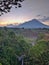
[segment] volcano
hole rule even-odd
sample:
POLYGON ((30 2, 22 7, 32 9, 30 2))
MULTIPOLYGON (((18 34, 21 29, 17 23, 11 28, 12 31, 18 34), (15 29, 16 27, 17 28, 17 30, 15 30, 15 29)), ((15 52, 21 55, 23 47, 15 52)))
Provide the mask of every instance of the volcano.
POLYGON ((42 23, 36 19, 31 19, 33 20, 28 21, 17 26, 17 28, 28 28, 32 29, 33 28, 49 28, 49 26, 46 25, 42 23))

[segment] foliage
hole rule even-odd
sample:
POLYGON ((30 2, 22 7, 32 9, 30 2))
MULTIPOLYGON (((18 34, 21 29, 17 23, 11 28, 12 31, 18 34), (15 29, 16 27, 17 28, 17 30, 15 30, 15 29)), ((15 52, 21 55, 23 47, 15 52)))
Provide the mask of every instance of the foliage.
MULTIPOLYGON (((49 60, 47 59, 49 59, 48 53, 45 51, 49 50, 49 42, 44 40, 39 40, 38 39, 37 44, 34 45, 30 50, 31 61, 33 61, 31 63, 35 65, 46 65, 46 63, 48 63, 49 60), (45 59, 46 59, 46 60, 45 61, 45 59), (47 60, 48 60, 48 61, 47 61, 47 60)), ((49 64, 47 64, 48 65, 49 65, 49 64)))
POLYGON ((2 65, 1 62, 0 65, 2 65))
POLYGON ((49 41, 46 41, 42 39, 37 40, 36 44, 33 46, 32 46, 26 38, 25 40, 23 36, 17 36, 15 32, 11 29, 3 28, 4 29, 0 29, 0 65, 21 65, 21 61, 20 63, 17 57, 19 57, 23 55, 24 55, 23 61, 24 59, 24 65, 49 65, 49 41))
POLYGON ((21 2, 25 1, 23 0, 0 0, 0 16, 4 13, 10 12, 11 8, 14 6, 16 7, 14 8, 21 7, 21 2))
POLYGON ((43 65, 49 65, 49 50, 47 50, 41 54, 42 64, 43 65))
POLYGON ((2 29, 4 30, 0 30, 1 31, 0 34, 0 63, 2 63, 2 65, 19 65, 18 61, 17 56, 25 55, 25 57, 28 56, 29 50, 31 46, 27 41, 25 41, 23 37, 19 36, 18 36, 12 31, 6 30, 2 29))

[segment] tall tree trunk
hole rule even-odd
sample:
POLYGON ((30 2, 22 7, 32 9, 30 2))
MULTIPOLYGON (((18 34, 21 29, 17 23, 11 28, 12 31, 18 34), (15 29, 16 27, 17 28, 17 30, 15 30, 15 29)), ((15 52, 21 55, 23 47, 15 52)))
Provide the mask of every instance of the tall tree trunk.
POLYGON ((23 59, 22 60, 22 65, 24 64, 23 59))

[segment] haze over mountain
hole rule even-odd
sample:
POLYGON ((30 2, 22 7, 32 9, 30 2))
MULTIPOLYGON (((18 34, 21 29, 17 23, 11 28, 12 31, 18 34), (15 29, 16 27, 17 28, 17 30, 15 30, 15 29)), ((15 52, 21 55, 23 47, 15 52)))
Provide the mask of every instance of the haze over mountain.
POLYGON ((46 25, 42 23, 36 19, 33 19, 29 21, 24 23, 17 26, 17 28, 49 28, 49 26, 46 25))

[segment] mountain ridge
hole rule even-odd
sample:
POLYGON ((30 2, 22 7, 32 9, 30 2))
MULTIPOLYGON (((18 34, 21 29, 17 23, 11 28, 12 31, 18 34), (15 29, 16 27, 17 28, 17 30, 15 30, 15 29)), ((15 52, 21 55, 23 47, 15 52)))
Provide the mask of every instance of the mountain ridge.
POLYGON ((18 28, 49 28, 49 26, 42 23, 36 19, 33 19, 29 21, 21 24, 16 27, 18 28))

